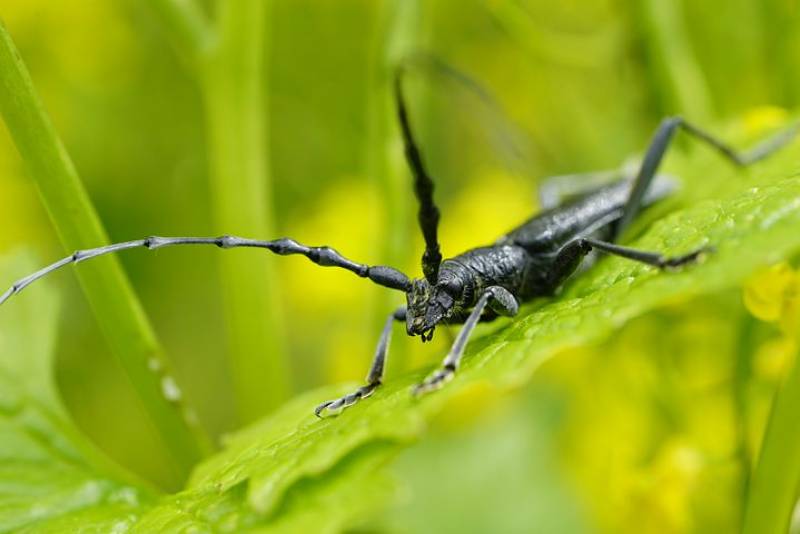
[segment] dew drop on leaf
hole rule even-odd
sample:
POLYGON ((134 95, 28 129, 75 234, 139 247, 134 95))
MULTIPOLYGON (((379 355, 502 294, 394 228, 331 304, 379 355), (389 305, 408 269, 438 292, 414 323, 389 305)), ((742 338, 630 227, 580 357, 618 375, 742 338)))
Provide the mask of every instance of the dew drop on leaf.
POLYGON ((171 402, 179 402, 181 399, 182 393, 174 380, 171 376, 166 375, 162 378, 161 383, 162 389, 162 393, 167 400, 171 402))

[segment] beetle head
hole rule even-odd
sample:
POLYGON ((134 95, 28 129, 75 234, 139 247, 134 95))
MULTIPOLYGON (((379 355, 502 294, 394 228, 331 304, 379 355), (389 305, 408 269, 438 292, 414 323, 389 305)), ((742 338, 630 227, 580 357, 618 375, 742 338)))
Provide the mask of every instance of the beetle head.
POLYGON ((412 287, 407 293, 407 334, 413 336, 420 335, 423 342, 431 340, 436 325, 451 315, 456 301, 451 287, 439 284, 432 286, 424 279, 417 279, 412 282, 412 287))

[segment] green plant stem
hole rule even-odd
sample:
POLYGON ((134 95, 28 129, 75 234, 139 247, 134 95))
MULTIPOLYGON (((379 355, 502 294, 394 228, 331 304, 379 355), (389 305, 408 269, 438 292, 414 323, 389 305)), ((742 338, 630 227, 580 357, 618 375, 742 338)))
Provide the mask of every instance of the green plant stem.
POLYGON ((708 85, 693 52, 689 35, 683 20, 683 13, 679 2, 668 0, 645 0, 641 5, 640 25, 653 65, 651 80, 653 92, 661 95, 662 112, 671 114, 680 113, 697 122, 704 123, 713 121, 713 103, 708 85))
MULTIPOLYGON (((0 111, 31 178, 35 181, 44 204, 63 245, 68 251, 98 246, 109 242, 105 231, 71 160, 36 93, 31 79, 5 27, 0 24, 0 111)), ((162 393, 160 376, 149 370, 148 362, 156 358, 166 367, 163 354, 152 328, 117 259, 112 257, 104 257, 80 266, 75 272, 112 352, 120 362, 153 426, 169 453, 178 478, 184 478, 191 466, 202 456, 204 439, 197 427, 189 424, 179 406, 168 401, 162 393)))
POLYGON ((188 62, 195 65, 200 61, 204 53, 212 43, 214 32, 207 18, 195 1, 191 0, 149 0, 153 10, 160 19, 163 26, 167 29, 175 47, 188 62))
POLYGON ((779 102, 783 106, 790 108, 795 108, 800 100, 800 75, 797 71, 798 55, 800 48, 800 16, 796 4, 779 0, 764 0, 756 4, 761 16, 761 27, 767 30, 763 32, 764 57, 769 79, 768 86, 772 92, 771 101, 779 102))
POLYGON ((747 400, 748 388, 753 375, 752 362, 756 344, 755 340, 756 320, 749 312, 744 311, 738 320, 739 326, 739 333, 736 346, 734 374, 731 386, 733 402, 736 415, 736 454, 742 471, 741 484, 741 496, 740 518, 743 518, 744 506, 749 490, 754 460, 754 454, 748 441, 747 426, 750 419, 750 412, 747 400))
POLYGON ((782 534, 788 532, 791 519, 797 501, 800 484, 800 428, 797 421, 800 410, 800 359, 796 356, 791 369, 775 395, 769 419, 762 443, 757 466, 751 478, 745 512, 743 534, 782 534))
MULTIPOLYGON (((270 208, 271 204, 265 101, 267 93, 265 76, 266 4, 263 0, 225 0, 218 3, 218 39, 203 67, 201 81, 207 113, 209 142, 212 202, 215 226, 220 233, 233 233, 262 238, 275 235, 270 208)), ((244 254, 228 254, 220 256, 227 335, 239 413, 243 422, 253 421, 286 398, 291 380, 285 355, 273 261, 267 254, 256 257, 244 250, 244 254)))
MULTIPOLYGON (((377 184, 387 226, 384 235, 376 235, 376 246, 380 251, 380 262, 400 268, 406 263, 410 242, 409 227, 401 222, 415 219, 411 212, 412 191, 397 122, 392 79, 395 70, 404 58, 412 52, 417 33, 415 23, 418 6, 416 0, 395 0, 380 3, 376 11, 376 20, 374 36, 370 46, 370 68, 366 107, 369 129, 365 149, 367 179, 377 184)), ((381 290, 381 297, 377 299, 377 310, 370 310, 373 318, 372 331, 379 332, 386 316, 397 304, 396 295, 381 290)), ((405 369, 408 363, 401 344, 393 344, 391 358, 391 368, 397 371, 405 369)))

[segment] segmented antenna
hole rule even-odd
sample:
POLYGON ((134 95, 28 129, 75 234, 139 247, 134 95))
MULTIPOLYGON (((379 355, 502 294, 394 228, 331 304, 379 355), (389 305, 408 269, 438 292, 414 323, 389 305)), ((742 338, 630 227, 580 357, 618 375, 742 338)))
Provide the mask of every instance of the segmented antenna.
POLYGON ((154 236, 143 239, 118 243, 86 250, 80 250, 15 282, 0 298, 0 305, 35 281, 67 265, 79 263, 86 260, 108 254, 135 248, 146 248, 150 250, 171 246, 186 245, 213 245, 224 249, 245 247, 266 249, 276 254, 283 255, 301 254, 318 265, 343 268, 384 287, 404 291, 410 289, 410 282, 407 276, 398 270, 387 266, 370 266, 349 260, 334 249, 326 246, 316 247, 309 247, 287 238, 268 241, 250 239, 234 236, 227 235, 218 237, 162 237, 154 236))
POLYGON ((422 270, 427 281, 431 284, 435 284, 442 259, 438 237, 438 226, 440 218, 440 212, 433 198, 434 183, 426 169, 411 129, 410 121, 404 98, 402 87, 403 68, 399 67, 395 74, 394 85, 397 113, 405 149, 406 158, 414 178, 414 191, 419 203, 417 219, 425 241, 426 247, 422 257, 422 270))

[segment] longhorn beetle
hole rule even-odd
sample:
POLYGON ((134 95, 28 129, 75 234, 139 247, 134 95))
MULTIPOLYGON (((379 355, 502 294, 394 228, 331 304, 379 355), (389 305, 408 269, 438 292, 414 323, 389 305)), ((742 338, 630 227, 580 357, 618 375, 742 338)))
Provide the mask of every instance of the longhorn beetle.
MULTIPOLYGON (((415 396, 440 388, 456 374, 468 340, 477 323, 517 315, 520 303, 542 296, 551 296, 574 272, 593 249, 663 269, 677 268, 695 261, 711 249, 705 246, 675 258, 623 246, 614 243, 641 209, 666 197, 674 190, 674 183, 666 177, 657 179, 657 170, 674 134, 680 129, 707 144, 736 166, 743 167, 763 159, 790 141, 798 129, 796 125, 768 139, 747 152, 739 152, 679 117, 666 118, 658 127, 635 176, 627 176, 603 186, 585 190, 574 199, 562 205, 555 204, 552 198, 543 196, 544 211, 534 216, 490 245, 474 248, 443 261, 437 236, 440 213, 434 201, 434 186, 414 137, 402 87, 402 68, 394 77, 394 93, 400 129, 418 203, 418 221, 426 244, 421 260, 423 278, 415 279, 390 266, 371 266, 352 261, 328 246, 310 247, 287 238, 265 241, 226 235, 219 237, 149 237, 76 252, 14 283, 0 298, 0 305, 38 279, 66 265, 111 253, 141 247, 152 249, 180 245, 215 245, 224 249, 240 247, 263 248, 280 255, 301 254, 318 265, 343 268, 384 287, 405 292, 407 303, 389 315, 380 335, 375 354, 364 385, 348 395, 322 403, 315 410, 316 416, 333 415, 371 395, 382 383, 393 322, 405 322, 408 336, 420 336, 423 342, 431 340, 437 325, 463 324, 441 367, 412 389, 415 396)), ((598 172, 571 176, 572 188, 583 179, 598 178, 598 172)), ((550 181, 551 192, 559 189, 558 182, 550 181)))

